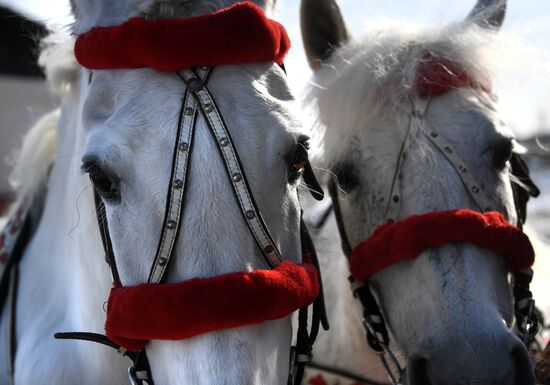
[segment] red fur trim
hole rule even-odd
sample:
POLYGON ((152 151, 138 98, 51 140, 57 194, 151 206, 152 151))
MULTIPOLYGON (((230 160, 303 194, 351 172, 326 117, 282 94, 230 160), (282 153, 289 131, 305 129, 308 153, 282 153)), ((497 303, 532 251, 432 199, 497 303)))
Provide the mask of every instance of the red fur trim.
POLYGON ((360 244, 353 250, 350 262, 350 269, 355 279, 361 282, 370 276, 399 261, 416 259, 425 249, 440 247, 450 243, 470 243, 490 250, 506 258, 510 272, 531 267, 534 262, 534 251, 527 235, 519 229, 507 222, 499 212, 488 212, 483 214, 469 210, 456 210, 454 211, 434 212, 421 215, 412 216, 404 220, 391 224, 385 224, 378 227, 370 238, 360 244))
POLYGON ((106 334, 112 340, 127 349, 133 351, 142 351, 147 340, 180 340, 217 330, 233 328, 279 319, 312 302, 319 294, 318 274, 316 268, 309 264, 297 265, 289 261, 284 261, 272 270, 233 273, 205 279, 192 279, 181 283, 156 285, 145 284, 134 287, 123 287, 113 288, 109 298, 107 311, 106 334))
POLYGON ((110 27, 97 27, 79 36, 75 46, 75 56, 81 65, 92 70, 111 69, 127 69, 149 67, 159 71, 172 72, 196 66, 210 66, 272 61, 281 64, 290 47, 290 41, 283 26, 275 21, 268 19, 260 8, 252 2, 241 2, 212 14, 185 19, 146 20, 136 17, 118 26, 110 27))
POLYGON ((323 376, 321 375, 316 376, 316 377, 309 379, 309 385, 328 385, 323 376))
POLYGON ((425 98, 442 95, 454 89, 461 88, 474 88, 481 89, 488 93, 492 92, 492 88, 491 84, 484 84, 474 79, 457 63, 445 58, 436 57, 428 53, 421 63, 417 71, 416 90, 419 96, 425 98))

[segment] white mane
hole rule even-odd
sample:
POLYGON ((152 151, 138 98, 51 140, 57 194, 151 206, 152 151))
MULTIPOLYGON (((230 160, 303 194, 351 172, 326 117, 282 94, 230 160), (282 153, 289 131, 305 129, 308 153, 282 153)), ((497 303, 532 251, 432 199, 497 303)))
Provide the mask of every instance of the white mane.
MULTIPOLYGON (((31 193, 44 183, 49 170, 55 159, 56 153, 56 135, 60 112, 58 108, 40 118, 25 136, 21 147, 14 158, 14 166, 9 179, 11 186, 19 196, 31 193)), ((79 67, 73 54, 74 39, 67 33, 60 31, 52 31, 42 42, 42 48, 39 62, 45 73, 51 92, 61 97, 69 96, 74 82, 78 79, 79 67)))
POLYGON ((305 99, 311 110, 311 115, 316 117, 313 131, 319 136, 318 158, 329 164, 341 157, 347 149, 350 140, 358 132, 380 126, 380 121, 390 116, 397 117, 410 110, 409 100, 415 84, 417 69, 425 54, 429 52, 436 56, 448 59, 460 65, 473 78, 483 83, 490 80, 489 75, 495 72, 504 47, 502 39, 492 32, 473 25, 467 28, 462 24, 452 24, 436 28, 429 28, 401 23, 390 23, 386 22, 367 33, 358 40, 353 40, 337 50, 333 56, 314 76, 305 99), (338 127, 338 130, 327 130, 326 127, 338 127), (360 105, 363 111, 353 111, 360 105))

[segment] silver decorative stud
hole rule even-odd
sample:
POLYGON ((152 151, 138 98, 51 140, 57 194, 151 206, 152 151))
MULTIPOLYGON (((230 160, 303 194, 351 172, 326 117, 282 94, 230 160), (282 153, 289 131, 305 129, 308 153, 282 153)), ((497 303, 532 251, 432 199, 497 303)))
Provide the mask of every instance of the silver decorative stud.
POLYGON ((214 108, 212 104, 209 103, 204 106, 204 110, 208 113, 212 112, 214 109, 214 108))
POLYGON ((249 219, 254 219, 256 217, 256 213, 252 210, 250 210, 246 212, 246 217, 249 219))
POLYGON ((232 175, 232 180, 235 182, 240 182, 242 179, 242 175, 238 173, 236 173, 232 175))
POLYGON ((267 254, 270 254, 274 252, 274 247, 271 245, 269 245, 264 248, 264 252, 267 254))
POLYGON ((165 258, 159 258, 159 260, 158 264, 161 266, 165 266, 167 263, 167 259, 165 258))
POLYGON ((194 112, 194 109, 189 107, 185 109, 185 114, 189 116, 192 116, 194 112))
POLYGON ((183 181, 181 180, 176 180, 174 183, 174 188, 177 189, 181 189, 183 186, 183 181))
POLYGON ((481 192, 480 191, 479 187, 475 186, 473 186, 472 189, 473 192, 477 194, 477 193, 481 192))
POLYGON ((182 151, 187 151, 189 147, 189 145, 187 143, 183 142, 179 144, 179 150, 182 151))
POLYGON ((454 153, 453 152, 453 149, 451 147, 447 146, 444 148, 444 151, 450 154, 454 153))
POLYGON ((432 138, 437 138, 439 135, 437 132, 433 131, 432 131, 430 135, 432 138))
POLYGON ((229 144, 229 140, 226 138, 221 138, 219 142, 221 146, 225 147, 226 146, 229 144))
POLYGON ((468 172, 467 171, 467 169, 464 165, 460 165, 459 168, 460 171, 464 173, 468 172))
POLYGON ((169 220, 166 225, 168 229, 172 230, 176 228, 176 222, 172 220, 169 220))

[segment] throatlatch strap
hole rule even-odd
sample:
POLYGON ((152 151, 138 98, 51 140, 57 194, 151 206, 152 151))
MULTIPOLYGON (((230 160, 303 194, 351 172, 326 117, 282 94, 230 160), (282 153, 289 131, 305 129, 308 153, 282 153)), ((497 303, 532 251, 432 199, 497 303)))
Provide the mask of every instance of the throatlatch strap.
POLYGON ((244 218, 269 267, 277 266, 283 259, 265 223, 250 191, 246 177, 237 153, 233 144, 230 133, 210 93, 205 85, 206 77, 202 74, 187 69, 179 73, 181 77, 195 97, 202 111, 208 126, 215 139, 219 149, 244 218))

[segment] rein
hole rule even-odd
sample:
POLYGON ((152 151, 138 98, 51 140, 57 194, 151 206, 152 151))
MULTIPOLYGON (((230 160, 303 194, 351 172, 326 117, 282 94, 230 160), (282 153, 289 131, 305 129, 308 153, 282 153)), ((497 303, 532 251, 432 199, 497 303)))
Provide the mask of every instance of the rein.
MULTIPOLYGON (((399 153, 384 213, 384 224, 377 228, 372 236, 354 248, 348 238, 339 201, 338 186, 332 179, 328 186, 344 253, 349 260, 351 273, 350 280, 352 291, 363 307, 363 323, 370 348, 378 355, 392 385, 401 385, 403 370, 391 349, 389 335, 381 310, 369 286, 368 277, 392 264, 405 259, 414 259, 427 247, 438 247, 451 242, 470 242, 491 249, 508 258, 509 268, 514 277, 513 291, 515 306, 516 326, 525 345, 529 347, 539 329, 534 303, 529 287, 533 274, 531 267, 534 261, 534 253, 528 238, 521 230, 526 218, 526 205, 530 196, 536 197, 540 193, 530 178, 528 168, 519 155, 514 154, 511 161, 512 173, 518 175, 522 185, 512 184, 516 209, 518 216, 518 227, 511 225, 499 213, 491 212, 492 202, 452 146, 433 128, 428 126, 425 117, 431 98, 445 93, 456 88, 476 88, 490 93, 491 87, 475 81, 456 64, 446 59, 438 58, 428 54, 418 68, 416 90, 417 95, 413 98, 408 129, 399 153), (481 212, 490 212, 485 214, 464 210, 442 213, 430 213, 397 222, 401 205, 401 170, 412 144, 419 135, 424 135, 444 156, 457 172, 466 190, 481 212), (429 239, 424 242, 416 237, 429 228, 443 233, 438 243, 430 238, 431 233, 426 235, 429 239), (463 227, 463 237, 454 238, 453 229, 457 225, 463 227), (479 223, 474 232, 469 226, 473 223, 479 223), (488 241, 483 237, 493 233, 493 238, 488 241), (509 245, 518 255, 505 249, 509 245), (436 218, 440 218, 444 221, 437 225, 436 218), (425 225, 421 228, 416 227, 420 221, 425 225), (510 241, 509 235, 519 244, 510 241), (417 251, 411 252, 409 247, 417 251)), ((329 372, 337 373, 333 367, 329 372)))

